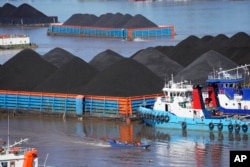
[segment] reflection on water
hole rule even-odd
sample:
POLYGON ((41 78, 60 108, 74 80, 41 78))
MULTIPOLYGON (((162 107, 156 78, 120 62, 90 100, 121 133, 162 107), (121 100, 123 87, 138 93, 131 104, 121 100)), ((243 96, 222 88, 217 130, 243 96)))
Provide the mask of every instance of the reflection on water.
POLYGON ((242 150, 249 150, 250 147, 247 134, 224 133, 218 132, 219 133, 208 132, 186 131, 178 131, 162 129, 158 129, 151 127, 143 127, 144 129, 142 134, 144 139, 145 138, 149 139, 153 141, 157 141, 157 145, 156 150, 160 153, 165 152, 167 147, 167 155, 171 160, 171 162, 174 162, 173 166, 175 166, 177 161, 177 166, 181 165, 186 166, 192 166, 196 164, 196 166, 229 166, 229 151, 237 149, 242 150), (193 158, 194 161, 191 164, 190 161, 193 158), (165 142, 166 144, 161 144, 165 142), (164 150, 164 145, 166 146, 164 150))
POLYGON ((155 140, 164 142, 172 140, 171 139, 171 135, 177 136, 178 140, 181 136, 182 139, 189 140, 199 140, 203 142, 221 141, 222 143, 224 140, 233 141, 244 141, 248 142, 248 134, 231 133, 227 133, 217 132, 216 133, 212 132, 193 131, 181 130, 172 130, 160 128, 151 127, 147 126, 142 126, 140 133, 140 136, 144 138, 146 138, 150 140, 155 140))
MULTIPOLYGON (((246 150, 250 148, 248 135, 244 134, 224 133, 215 133, 191 131, 185 131, 162 129, 153 128, 136 123, 127 124, 123 122, 113 122, 96 119, 79 121, 73 120, 68 120, 64 121, 60 119, 36 118, 10 118, 10 138, 11 142, 26 137, 30 138, 28 145, 38 148, 39 152, 40 162, 43 162, 48 152, 49 154, 47 164, 53 166, 112 166, 193 166, 229 166, 229 150, 246 150), (131 142, 136 140, 152 145, 147 149, 123 149, 110 147, 106 140, 111 138, 131 142)), ((7 139, 7 119, 0 119, 0 138, 4 140, 7 139)))

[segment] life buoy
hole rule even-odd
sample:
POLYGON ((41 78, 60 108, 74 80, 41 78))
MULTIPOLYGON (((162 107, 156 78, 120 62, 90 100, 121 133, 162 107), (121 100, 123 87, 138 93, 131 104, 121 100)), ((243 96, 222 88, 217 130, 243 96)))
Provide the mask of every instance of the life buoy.
POLYGON ((148 119, 150 119, 150 114, 148 113, 146 117, 148 119))
POLYGON ((235 124, 235 132, 238 132, 236 133, 240 132, 240 125, 239 124, 235 124))
POLYGON ((228 126, 228 131, 231 132, 233 131, 233 126, 234 125, 230 124, 228 126))
POLYGON ((212 130, 214 129, 214 125, 211 121, 209 124, 209 129, 212 130))
POLYGON ((242 126, 242 130, 245 134, 248 130, 248 126, 245 124, 243 124, 242 126))
POLYGON ((170 119, 168 115, 166 115, 164 119, 165 122, 169 122, 170 119))
POLYGON ((217 126, 219 131, 222 131, 223 127, 223 124, 221 123, 220 122, 217 126))
POLYGON ((164 121, 164 116, 162 114, 160 117, 160 121, 164 121))
POLYGON ((182 129, 186 129, 187 127, 186 122, 182 122, 181 127, 182 125, 182 129))
POLYGON ((150 114, 150 119, 154 119, 154 115, 152 114, 150 114))

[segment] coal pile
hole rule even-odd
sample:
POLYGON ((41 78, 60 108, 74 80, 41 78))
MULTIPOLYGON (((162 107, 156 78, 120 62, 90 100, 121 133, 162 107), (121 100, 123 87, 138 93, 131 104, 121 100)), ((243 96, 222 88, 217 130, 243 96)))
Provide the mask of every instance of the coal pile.
POLYGON ((161 78, 165 80, 165 79, 170 78, 171 75, 175 75, 183 69, 183 67, 175 61, 171 59, 166 55, 165 55, 154 48, 147 48, 138 52, 132 56, 130 57, 133 59, 137 61, 145 66, 161 78))
MULTIPOLYGON (((182 41, 174 47, 175 48, 171 50, 166 53, 168 56, 182 66, 185 67, 196 59, 202 54, 209 50, 207 43, 195 36, 192 35, 182 41)), ((160 49, 159 51, 161 51, 160 49)))
POLYGON ((97 70, 83 60, 77 57, 73 57, 69 62, 63 65, 40 84, 32 90, 34 91, 47 92, 68 93, 72 93, 71 89, 73 89, 76 87, 82 86, 86 84, 97 74, 97 70))
POLYGON ((186 67, 204 53, 208 52, 209 50, 213 50, 221 54, 235 62, 236 64, 240 65, 250 63, 250 36, 247 34, 243 32, 239 32, 230 38, 224 35, 225 34, 220 34, 214 37, 210 36, 206 36, 202 38, 201 39, 193 35, 190 36, 182 41, 174 47, 170 46, 159 46, 155 47, 157 50, 167 55, 172 59, 184 67, 186 67))
POLYGON ((0 75, 0 89, 13 90, 26 91, 30 91, 36 86, 43 81, 49 76, 56 70, 56 67, 50 63, 41 58, 41 55, 40 55, 31 49, 24 49, 9 60, 1 66, 0 75))
POLYGON ((14 6, 8 3, 7 3, 2 7, 0 9, 0 24, 12 25, 16 25, 23 24, 21 25, 38 24, 45 24, 58 22, 58 18, 56 16, 50 17, 41 12, 28 4, 24 3, 17 7, 14 6))
POLYGON ((229 46, 232 47, 250 47, 250 40, 249 35, 243 32, 240 32, 232 36, 229 40, 229 46))
POLYGON ((0 89, 53 92, 82 94, 87 95, 116 96, 122 97, 140 95, 160 93, 164 83, 164 78, 168 81, 173 73, 175 81, 186 80, 194 84, 204 84, 207 79, 207 75, 215 69, 221 68, 226 69, 235 68, 237 65, 250 64, 250 36, 242 31, 229 38, 222 34, 215 36, 205 36, 201 38, 194 36, 190 36, 175 46, 163 46, 151 47, 140 50, 129 58, 125 58, 121 55, 113 51, 108 49, 98 54, 88 63, 66 51, 61 48, 56 48, 41 56, 32 50, 28 49, 23 50, 1 66, 0 67, 0 89))
POLYGON ((158 27, 157 25, 143 16, 139 14, 132 16, 128 14, 122 15, 124 14, 118 13, 114 14, 110 13, 106 13, 98 17, 94 15, 84 14, 75 14, 73 15, 62 24, 64 25, 83 26, 93 26, 97 27, 116 28, 139 28, 154 27, 158 27))
POLYGON ((110 21, 112 19, 113 15, 112 13, 106 13, 108 14, 104 14, 99 17, 98 18, 96 22, 95 22, 93 26, 98 27, 106 27, 107 24, 106 23, 110 21))
POLYGON ((98 17, 92 14, 75 14, 73 15, 67 20, 62 24, 65 25, 71 25, 86 26, 90 26, 94 25, 98 18, 98 17))
POLYGON ((78 89, 75 89, 75 92, 91 95, 110 96, 120 96, 124 97, 129 96, 143 95, 148 94, 161 93, 161 90, 164 84, 164 81, 143 65, 132 59, 128 58, 124 58, 108 67, 101 72, 88 82, 88 84, 83 87, 79 87, 78 89))
MULTIPOLYGON (((123 14, 119 13, 115 13, 117 14, 112 15, 110 19, 105 23, 104 24, 105 27, 108 27, 119 28, 123 26, 125 22, 122 22, 123 17, 125 18, 123 14)), ((130 15, 131 17, 129 18, 132 18, 132 16, 130 15)), ((125 21, 124 19, 123 21, 125 21)))
POLYGON ((153 27, 158 27, 157 25, 149 20, 143 16, 139 14, 136 15, 127 22, 124 26, 124 28, 138 28, 153 27))
POLYGON ((0 7, 0 18, 9 17, 7 16, 11 15, 12 12, 16 10, 16 7, 14 5, 7 3, 2 7, 0 7))
POLYGON ((175 76, 175 80, 186 80, 190 81, 195 84, 204 83, 207 78, 208 73, 209 73, 215 68, 219 68, 219 66, 226 69, 232 68, 238 66, 236 65, 250 64, 250 58, 249 60, 250 52, 250 36, 243 32, 239 32, 230 38, 224 35, 225 34, 220 34, 214 37, 212 36, 205 36, 201 39, 197 37, 192 35, 187 38, 174 47, 170 46, 158 46, 154 48, 168 56, 175 61, 180 64, 185 68, 175 76))
POLYGON ((59 68, 63 65, 67 63, 75 57, 74 55, 65 50, 61 48, 57 48, 59 47, 55 48, 51 50, 42 56, 42 58, 56 66, 58 68, 59 68))
POLYGON ((133 16, 129 14, 124 14, 126 15, 122 15, 122 16, 118 21, 118 19, 113 21, 115 22, 113 24, 115 29, 116 28, 120 28, 124 26, 127 22, 133 18, 133 16))
POLYGON ((229 69, 234 68, 238 65, 236 63, 219 53, 215 51, 211 50, 203 54, 198 58, 181 71, 176 75, 175 75, 174 79, 177 81, 185 80, 190 81, 194 84, 205 84, 205 83, 208 78, 208 74, 214 70, 221 68, 224 69, 229 69))
POLYGON ((217 48, 216 51, 226 56, 233 61, 240 65, 249 63, 250 59, 250 37, 248 34, 241 32, 234 35, 226 41, 225 40, 226 45, 225 47, 217 48))
POLYGON ((221 48, 223 48, 228 47, 229 37, 227 37, 227 36, 223 34, 220 34, 218 35, 213 38, 212 37, 209 41, 208 40, 206 44, 211 48, 213 48, 215 50, 221 48))
POLYGON ((101 71, 113 64, 120 60, 124 58, 124 57, 117 53, 109 49, 106 50, 96 55, 89 63, 90 64, 94 67, 100 71, 101 71))
POLYGON ((11 12, 7 17, 18 18, 32 17, 39 18, 43 18, 47 17, 46 15, 29 5, 24 3, 24 4, 21 5, 11 12))

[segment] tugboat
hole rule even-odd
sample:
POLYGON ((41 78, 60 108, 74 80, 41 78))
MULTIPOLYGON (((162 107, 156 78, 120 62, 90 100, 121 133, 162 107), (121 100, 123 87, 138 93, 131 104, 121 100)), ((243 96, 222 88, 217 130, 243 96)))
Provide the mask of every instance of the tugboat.
POLYGON ((207 84, 210 85, 217 85, 216 92, 215 92, 217 96, 219 102, 220 108, 224 113, 228 114, 232 114, 236 116, 248 118, 250 118, 250 85, 248 85, 247 81, 247 77, 249 73, 248 67, 250 66, 249 64, 247 65, 243 65, 232 69, 226 70, 218 69, 220 70, 216 71, 215 70, 208 75, 207 84))
POLYGON ((15 34, 9 35, 11 34, 0 34, 0 49, 16 49, 31 48, 35 48, 39 47, 35 44, 30 42, 30 40, 29 36, 28 36, 24 34, 18 34, 20 35, 15 34))
POLYGON ((145 124, 152 126, 164 128, 168 128, 188 130, 214 131, 225 132, 231 132, 235 131, 237 133, 243 132, 244 133, 249 133, 248 128, 250 125, 250 120, 235 118, 230 115, 226 115, 219 110, 218 104, 215 92, 216 86, 211 86, 207 88, 208 92, 207 94, 209 99, 211 99, 209 105, 205 105, 202 89, 202 87, 198 85, 194 86, 187 82, 183 82, 175 83, 172 75, 172 80, 167 83, 162 90, 164 95, 160 97, 157 97, 153 107, 145 106, 140 106, 138 112, 138 116, 142 119, 145 124))
POLYGON ((28 142, 28 138, 22 139, 21 138, 18 142, 14 142, 14 144, 9 145, 9 116, 8 119, 8 138, 7 143, 3 141, 0 146, 0 167, 40 167, 38 166, 46 167, 46 162, 48 157, 48 153, 46 159, 43 165, 39 165, 38 162, 38 151, 36 148, 24 147, 19 146, 21 145, 25 142, 28 142))
POLYGON ((13 167, 11 166, 18 167, 38 167, 38 162, 37 149, 31 148, 25 148, 17 146, 18 145, 23 144, 21 143, 26 142, 28 141, 27 137, 26 139, 22 139, 19 141, 11 145, 4 146, 1 148, 0 149, 0 167, 13 167))

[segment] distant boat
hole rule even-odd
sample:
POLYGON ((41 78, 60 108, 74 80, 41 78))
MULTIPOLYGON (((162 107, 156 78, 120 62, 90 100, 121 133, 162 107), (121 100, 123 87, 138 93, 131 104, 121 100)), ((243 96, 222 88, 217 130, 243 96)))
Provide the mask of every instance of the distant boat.
POLYGON ((129 148, 143 148, 147 149, 150 145, 149 144, 145 144, 138 142, 132 143, 128 143, 115 140, 108 140, 109 144, 113 147, 129 148))
MULTIPOLYGON (((249 82, 248 84, 246 80, 249 73, 248 67, 250 66, 248 63, 248 65, 244 65, 234 68, 226 70, 218 69, 220 70, 215 70, 208 75, 208 78, 206 82, 211 85, 213 84, 217 86, 215 90, 217 92, 215 92, 217 96, 220 108, 220 110, 224 112, 226 114, 233 114, 233 115, 247 118, 250 117, 250 87, 249 82)), ((209 103, 209 99, 207 99, 207 103, 209 103)))
POLYGON ((18 34, 20 35, 14 34, 0 34, 0 49, 16 49, 31 48, 35 48, 39 47, 35 44, 30 42, 30 40, 29 36, 28 36, 24 34, 18 34))
POLYGON ((142 119, 144 123, 148 125, 157 127, 174 129, 193 130, 210 131, 229 132, 233 132, 233 131, 237 133, 241 132, 245 133, 249 133, 248 127, 250 126, 250 120, 235 118, 230 115, 226 115, 220 111, 218 106, 216 106, 216 96, 214 90, 215 88, 211 86, 208 90, 209 92, 207 93, 212 100, 214 106, 209 106, 205 105, 203 96, 202 87, 198 85, 194 86, 185 81, 183 82, 174 82, 172 76, 172 80, 167 83, 163 88, 163 96, 157 97, 155 102, 153 106, 149 106, 145 105, 140 106, 138 112, 138 116, 142 119))

